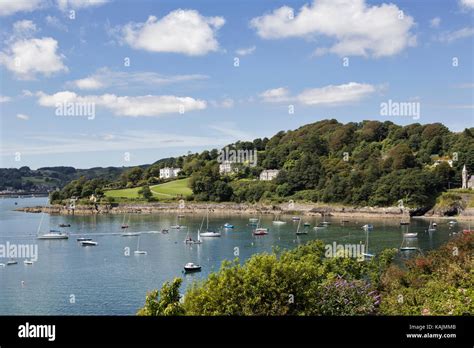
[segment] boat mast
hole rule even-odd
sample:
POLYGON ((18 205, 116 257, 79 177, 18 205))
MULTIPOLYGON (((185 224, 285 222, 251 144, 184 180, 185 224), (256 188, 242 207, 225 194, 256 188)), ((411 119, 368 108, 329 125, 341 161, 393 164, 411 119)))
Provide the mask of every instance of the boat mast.
POLYGON ((42 224, 43 218, 44 220, 44 213, 42 213, 42 217, 41 218, 40 223, 37 230, 37 235, 39 235, 42 224))

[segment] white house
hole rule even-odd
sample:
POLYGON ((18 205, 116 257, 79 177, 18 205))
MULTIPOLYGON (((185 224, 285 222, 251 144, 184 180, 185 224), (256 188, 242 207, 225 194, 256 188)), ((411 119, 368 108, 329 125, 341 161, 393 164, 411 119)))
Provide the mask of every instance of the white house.
POLYGON ((468 172, 465 165, 464 166, 462 172, 462 188, 465 189, 473 189, 474 187, 474 175, 470 176, 469 177, 468 172))
POLYGON ((163 179, 174 178, 178 176, 178 173, 182 170, 179 168, 174 168, 167 167, 160 169, 160 179, 163 179))
POLYGON ((279 172, 279 170, 274 169, 270 169, 268 170, 263 170, 260 174, 260 180, 264 181, 268 181, 272 180, 276 178, 279 172))
POLYGON ((223 161, 219 166, 219 173, 222 174, 228 174, 232 172, 233 172, 232 163, 231 161, 223 161))

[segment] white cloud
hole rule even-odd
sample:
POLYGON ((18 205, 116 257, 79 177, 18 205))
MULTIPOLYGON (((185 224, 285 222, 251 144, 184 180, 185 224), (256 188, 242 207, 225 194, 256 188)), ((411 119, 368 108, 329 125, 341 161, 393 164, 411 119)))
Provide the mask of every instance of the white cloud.
POLYGON ((121 28, 122 40, 135 49, 141 49, 154 52, 163 52, 180 53, 192 56, 200 56, 219 49, 219 45, 216 36, 218 29, 224 25, 225 21, 223 17, 205 17, 195 10, 183 10, 179 9, 171 12, 163 18, 159 19, 154 16, 150 16, 145 23, 129 23, 121 28))
POLYGON ((67 32, 68 30, 67 26, 64 24, 56 17, 48 15, 48 16, 45 17, 46 24, 59 30, 67 32))
POLYGON ((16 115, 17 118, 23 120, 29 120, 29 116, 28 115, 19 113, 19 114, 16 115))
POLYGON ((441 18, 439 17, 435 17, 430 20, 430 27, 434 28, 438 28, 441 22, 441 18))
POLYGON ((253 54, 256 49, 256 46, 250 46, 252 47, 237 49, 235 52, 236 54, 240 56, 244 56, 248 55, 253 54))
POLYGON ((0 16, 6 16, 11 15, 17 12, 30 12, 35 10, 41 7, 43 2, 42 0, 2 0, 0 3, 0 16))
POLYGON ((408 47, 416 45, 416 36, 410 32, 415 23, 413 18, 406 14, 401 15, 400 9, 395 4, 382 4, 378 6, 372 6, 366 5, 365 0, 316 0, 310 5, 304 5, 297 14, 288 6, 281 7, 268 14, 251 19, 250 24, 262 39, 278 39, 295 37, 312 38, 320 35, 334 39, 335 43, 329 48, 319 47, 316 53, 334 53, 341 56, 348 55, 370 56, 375 57, 391 56, 399 53, 408 47))
POLYGON ((221 101, 216 101, 214 100, 210 101, 210 103, 213 107, 220 108, 224 108, 228 109, 233 107, 235 103, 233 99, 229 98, 226 98, 221 101))
POLYGON ((287 101, 290 99, 289 95, 289 91, 287 88, 281 87, 280 88, 270 89, 263 92, 259 95, 265 102, 282 102, 287 101))
POLYGON ((73 85, 78 88, 84 90, 90 90, 97 89, 105 87, 104 86, 99 80, 93 77, 88 77, 86 78, 73 81, 73 85))
POLYGON ((324 87, 318 88, 307 89, 295 96, 291 96, 288 90, 282 87, 265 91, 259 95, 264 102, 298 102, 304 105, 329 106, 333 106, 347 103, 356 102, 370 95, 377 91, 377 87, 369 84, 364 84, 353 82, 339 85, 329 85, 324 87))
POLYGON ((111 110, 115 115, 136 117, 141 116, 159 116, 166 114, 178 113, 182 110, 185 113, 190 111, 206 109, 207 105, 205 101, 188 97, 180 97, 167 95, 157 96, 153 95, 137 96, 118 96, 111 94, 80 96, 73 92, 67 91, 61 91, 52 95, 48 95, 42 92, 37 93, 39 105, 47 107, 55 107, 59 104, 67 104, 71 103, 80 104, 91 104, 111 110))
POLYGON ((22 20, 15 22, 13 25, 13 36, 16 37, 29 37, 37 31, 37 29, 35 23, 30 20, 22 20))
POLYGON ((297 100, 306 105, 327 105, 329 106, 358 101, 375 92, 376 88, 369 84, 363 84, 352 82, 340 85, 331 85, 320 88, 308 89, 297 96, 297 100))
POLYGON ((129 88, 133 85, 161 85, 198 80, 207 79, 209 76, 197 74, 165 76, 154 72, 133 72, 113 71, 105 67, 98 70, 93 74, 82 79, 71 81, 68 84, 76 88, 87 90, 99 89, 111 86, 116 87, 125 87, 129 88))
POLYGON ((11 101, 12 99, 11 97, 0 95, 0 103, 5 103, 11 101))
POLYGON ((91 7, 97 7, 105 4, 109 1, 107 0, 57 0, 57 4, 58 8, 62 11, 70 10, 74 10, 91 7))
POLYGON ((446 32, 440 35, 439 37, 439 41, 444 42, 450 43, 457 40, 466 38, 470 37, 474 35, 474 28, 470 27, 466 27, 456 31, 446 32))
POLYGON ((474 9, 474 0, 460 0, 459 2, 461 7, 465 8, 466 9, 474 9))
POLYGON ((63 63, 64 56, 57 53, 59 43, 54 39, 50 37, 43 37, 45 38, 19 39, 10 43, 6 49, 0 53, 0 64, 4 66, 15 74, 17 78, 27 80, 35 78, 37 74, 41 74, 47 76, 63 71, 69 71, 63 63))

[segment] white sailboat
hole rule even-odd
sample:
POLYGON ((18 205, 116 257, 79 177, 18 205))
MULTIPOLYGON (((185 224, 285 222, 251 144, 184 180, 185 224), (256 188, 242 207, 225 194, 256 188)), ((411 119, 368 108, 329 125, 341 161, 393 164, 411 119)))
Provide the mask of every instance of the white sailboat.
POLYGON ((139 235, 137 242, 137 248, 134 252, 135 255, 147 255, 147 252, 145 251, 140 250, 139 245, 140 241, 140 237, 139 235))
POLYGON ((297 228, 296 235, 308 234, 309 233, 305 230, 302 230, 300 231, 301 220, 299 220, 298 226, 297 228))
POLYGON ((427 231, 430 232, 435 232, 436 230, 436 224, 431 221, 430 220, 430 224, 427 231))
POLYGON ((37 239, 42 240, 61 240, 68 239, 69 237, 68 233, 61 232, 57 230, 50 230, 48 233, 40 234, 40 232, 44 216, 43 212, 40 222, 37 232, 37 239))
POLYGON ((278 219, 276 220, 275 221, 274 219, 273 224, 277 225, 281 225, 286 224, 286 222, 278 219))
POLYGON ((206 232, 200 233, 199 237, 221 237, 221 233, 209 230, 209 209, 207 209, 206 219, 207 223, 206 232))
POLYGON ((370 230, 366 229, 366 237, 365 250, 366 252, 361 254, 366 258, 372 258, 376 255, 369 253, 369 231, 370 230))

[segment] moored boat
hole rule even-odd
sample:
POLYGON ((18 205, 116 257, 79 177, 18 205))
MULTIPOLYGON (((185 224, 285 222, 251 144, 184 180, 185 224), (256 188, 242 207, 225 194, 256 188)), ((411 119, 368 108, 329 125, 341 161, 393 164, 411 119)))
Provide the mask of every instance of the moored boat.
POLYGON ((85 247, 90 246, 97 246, 98 244, 97 242, 90 240, 86 241, 82 241, 80 242, 81 246, 85 247))
POLYGON ((187 263, 184 267, 184 271, 188 273, 189 271, 189 273, 193 272, 197 272, 201 271, 201 266, 193 263, 187 263))

